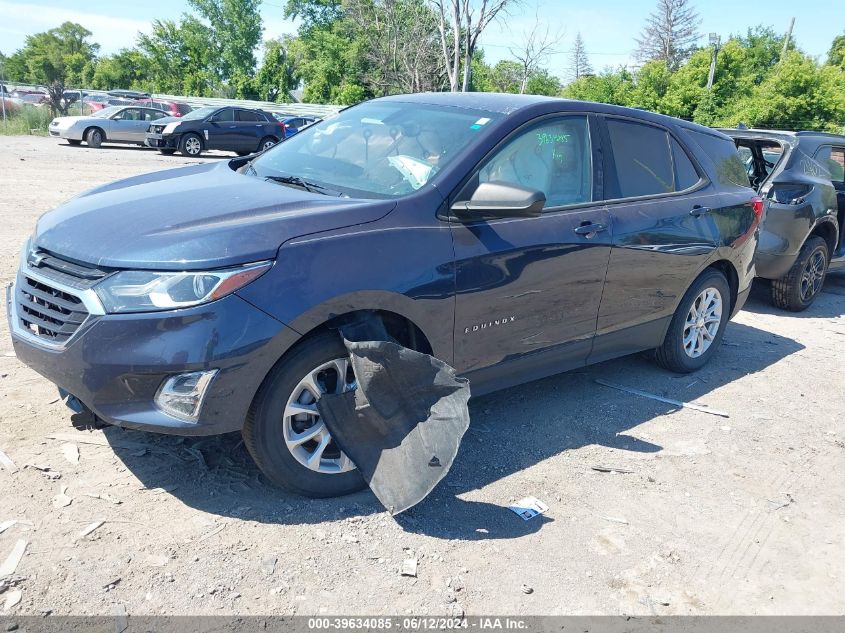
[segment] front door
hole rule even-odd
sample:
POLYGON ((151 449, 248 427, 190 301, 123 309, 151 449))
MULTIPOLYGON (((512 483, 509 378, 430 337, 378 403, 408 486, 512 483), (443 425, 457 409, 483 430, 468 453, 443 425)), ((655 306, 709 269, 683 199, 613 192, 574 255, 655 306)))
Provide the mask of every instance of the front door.
POLYGON ((234 110, 231 108, 223 108, 210 117, 207 123, 204 131, 207 150, 220 149, 226 150, 232 149, 233 144, 237 144, 236 124, 234 118, 234 110))
POLYGON ((470 376, 476 394, 514 382, 537 378, 584 363, 593 339, 610 249, 611 236, 608 213, 600 203, 594 203, 594 165, 590 117, 579 115, 549 117, 518 130, 485 161, 458 198, 467 199, 481 182, 503 182, 542 191, 548 200, 540 217, 495 219, 452 224, 456 263, 455 365, 459 372, 470 376))

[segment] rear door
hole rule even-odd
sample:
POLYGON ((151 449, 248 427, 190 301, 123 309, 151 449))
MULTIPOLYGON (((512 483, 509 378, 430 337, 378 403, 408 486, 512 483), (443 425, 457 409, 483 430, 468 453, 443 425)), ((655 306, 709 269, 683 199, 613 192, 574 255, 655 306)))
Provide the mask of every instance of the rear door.
POLYGON ((719 245, 718 231, 708 211, 721 207, 721 197, 692 160, 688 151, 665 128, 633 119, 607 116, 603 118, 602 134, 605 150, 605 195, 613 229, 613 241, 604 292, 598 317, 596 342, 590 360, 597 361, 657 345, 676 305, 693 279, 719 245))
POLYGON ((824 146, 816 153, 816 159, 827 167, 830 173, 832 183, 836 191, 837 209, 837 214, 840 232, 839 237, 839 245, 836 252, 837 256, 845 256, 845 146, 824 146))
POLYGON ((236 151, 255 151, 258 147, 260 140, 265 134, 265 126, 267 122, 262 114, 249 110, 236 110, 236 120, 239 146, 236 151))
POLYGON ((468 200, 480 182, 504 182, 545 192, 547 203, 540 217, 504 218, 452 223, 456 263, 455 365, 460 373, 466 373, 479 385, 474 394, 513 383, 516 375, 522 382, 584 364, 594 333, 610 250, 611 237, 608 214, 596 195, 598 170, 593 145, 592 116, 563 114, 541 119, 514 132, 478 168, 456 200, 468 200))

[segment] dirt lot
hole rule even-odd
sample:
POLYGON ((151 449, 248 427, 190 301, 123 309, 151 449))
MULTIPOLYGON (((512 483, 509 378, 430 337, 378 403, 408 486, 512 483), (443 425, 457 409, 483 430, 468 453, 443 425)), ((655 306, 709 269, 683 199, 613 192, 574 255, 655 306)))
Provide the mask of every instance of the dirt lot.
MULTIPOLYGON (((108 429, 77 430, 52 385, 15 360, 4 319, 0 331, 0 446, 18 470, 0 469, 0 522, 18 520, 0 535, 0 564, 22 538, 29 545, 0 603, 15 590, 23 592, 16 614, 109 614, 120 604, 131 614, 579 614, 845 614, 845 427, 842 423, 845 381, 845 276, 835 275, 811 310, 797 315, 776 312, 767 302, 765 288, 756 288, 747 307, 729 327, 715 362, 691 377, 668 374, 641 357, 630 357, 543 380, 471 402, 472 423, 452 472, 426 501, 394 521, 368 492, 317 502, 290 496, 267 485, 236 436, 193 440, 108 429), (596 378, 727 411, 729 418, 681 409, 597 385, 596 378), (535 495, 551 507, 543 517, 524 522, 504 507, 525 495, 535 495), (398 566, 408 557, 419 560, 418 577, 400 576, 398 566), (617 467, 631 473, 601 473, 592 466, 617 467), (73 442, 47 436, 72 433, 73 442), (86 526, 105 522, 84 537, 86 526)), ((129 175, 189 163, 148 150, 73 148, 45 138, 0 137, 0 281, 12 280, 20 246, 40 214, 88 187, 129 175)))

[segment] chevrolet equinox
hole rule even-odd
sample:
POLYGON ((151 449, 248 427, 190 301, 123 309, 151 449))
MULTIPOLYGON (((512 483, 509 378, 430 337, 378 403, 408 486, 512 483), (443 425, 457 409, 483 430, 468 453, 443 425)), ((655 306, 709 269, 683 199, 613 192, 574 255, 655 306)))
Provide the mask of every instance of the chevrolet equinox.
POLYGON ((685 373, 702 367, 717 350, 728 319, 744 305, 754 273, 753 258, 762 211, 732 140, 720 132, 661 115, 608 105, 521 95, 443 93, 387 97, 351 107, 256 156, 161 171, 96 187, 42 216, 23 250, 17 280, 7 291, 8 316, 17 357, 56 384, 68 404, 119 427, 197 436, 240 430, 256 463, 272 482, 308 496, 328 496, 352 492, 364 484, 354 465, 333 442, 314 405, 322 395, 357 388, 338 329, 363 315, 380 318, 390 336, 403 345, 449 362, 478 395, 612 358, 647 350, 667 369, 685 373))

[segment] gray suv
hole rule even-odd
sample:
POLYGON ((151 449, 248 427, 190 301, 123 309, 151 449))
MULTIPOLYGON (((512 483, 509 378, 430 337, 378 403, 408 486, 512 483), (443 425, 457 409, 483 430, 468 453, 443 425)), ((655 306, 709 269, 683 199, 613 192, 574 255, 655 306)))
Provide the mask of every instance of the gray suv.
POLYGON ((771 300, 777 307, 799 312, 809 307, 822 288, 827 271, 845 266, 845 136, 816 132, 786 132, 766 130, 727 129, 723 131, 734 139, 746 167, 751 184, 766 201, 766 212, 760 235, 760 243, 756 258, 757 276, 771 280, 771 300))

